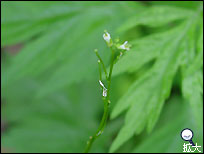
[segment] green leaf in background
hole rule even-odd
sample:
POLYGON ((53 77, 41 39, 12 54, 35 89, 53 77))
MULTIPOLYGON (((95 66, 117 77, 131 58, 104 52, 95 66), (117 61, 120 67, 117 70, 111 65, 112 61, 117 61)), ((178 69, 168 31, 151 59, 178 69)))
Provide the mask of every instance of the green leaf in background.
MULTIPOLYGON (((7 149, 7 152, 28 153, 36 152, 38 153, 69 152, 82 152, 85 146, 86 141, 91 133, 93 133, 98 126, 98 118, 102 105, 98 92, 99 94, 97 85, 89 87, 95 84, 88 83, 72 87, 60 93, 56 93, 51 97, 47 97, 40 100, 34 100, 29 96, 41 86, 34 81, 24 80, 24 83, 20 82, 11 90, 7 97, 3 112, 8 122, 15 129, 8 130, 2 137, 2 146, 7 149), (89 95, 94 95, 91 103, 89 100, 89 95), (87 120, 89 123, 87 126, 87 120), (12 95, 12 97, 8 96, 12 95)), ((107 148, 108 144, 111 140, 111 135, 113 131, 117 130, 120 125, 120 121, 116 121, 109 124, 106 130, 106 134, 103 135, 96 144, 92 151, 95 152, 107 152, 107 148)))
POLYGON ((183 42, 189 30, 192 26, 195 21, 197 22, 198 18, 200 14, 196 12, 194 15, 189 18, 187 22, 184 22, 184 26, 177 35, 177 36, 170 41, 168 43, 160 54, 155 63, 152 69, 149 71, 142 77, 138 80, 136 80, 134 84, 130 87, 128 91, 119 101, 116 105, 112 113, 112 118, 114 118, 120 114, 125 110, 128 110, 126 116, 124 125, 121 129, 118 135, 114 141, 110 149, 110 152, 114 152, 116 150, 125 142, 132 137, 135 133, 139 135, 146 125, 149 133, 152 130, 156 123, 161 111, 165 101, 169 96, 171 91, 172 83, 175 75, 178 69, 181 64, 182 59, 185 49, 183 46, 183 42))
POLYGON ((52 24, 62 19, 68 18, 68 19, 74 15, 78 11, 82 8, 80 7, 67 6, 63 3, 49 2, 51 3, 43 2, 11 2, 3 2, 1 7, 3 7, 1 11, 3 15, 1 20, 2 30, 2 34, 1 36, 2 40, 2 44, 3 46, 22 42, 32 38, 33 37, 38 35, 39 34, 44 32, 49 28, 50 24, 52 24))
POLYGON ((114 69, 113 75, 118 75, 122 73, 129 72, 135 72, 137 71, 143 66, 149 62, 156 59, 163 51, 163 50, 173 38, 177 37, 177 33, 184 27, 179 26, 171 30, 166 32, 153 34, 148 36, 131 42, 132 46, 131 50, 118 61, 115 66, 114 69))
MULTIPOLYGON (((57 15, 50 14, 46 7, 41 10, 41 18, 36 13, 36 3, 30 6, 34 11, 33 15, 35 20, 30 21, 31 24, 37 20, 39 23, 35 25, 40 27, 40 22, 41 20, 49 25, 45 32, 37 38, 27 44, 17 56, 12 59, 12 63, 10 68, 6 70, 2 77, 2 89, 12 85, 14 82, 27 77, 31 77, 36 80, 37 80, 43 84, 42 89, 36 94, 39 96, 45 96, 74 82, 90 78, 97 67, 93 65, 96 63, 94 52, 92 51, 97 47, 102 53, 102 55, 108 55, 103 41, 102 36, 104 29, 107 29, 114 34, 113 28, 121 24, 120 18, 124 18, 134 12, 134 9, 141 5, 137 4, 137 3, 129 7, 133 3, 120 3, 116 7, 111 1, 99 7, 92 6, 89 2, 86 8, 85 2, 78 6, 78 3, 73 3, 77 6, 69 8, 69 2, 62 6, 55 7, 49 3, 44 4, 52 10, 50 12, 56 13, 57 15), (69 13, 73 11, 80 10, 75 16, 69 17, 69 13), (79 24, 83 22, 83 26, 79 24), (128 13, 125 12, 128 8, 128 13), (51 20, 53 16, 55 18, 51 20)), ((8 2, 7 7, 17 6, 9 2, 8 2)), ((3 29, 5 36, 9 36, 6 31, 3 29)), ((5 21, 3 20, 3 24, 9 22, 5 18, 5 21)), ((27 21, 28 15, 22 19, 27 21)), ((20 9, 18 6, 16 9, 20 9)), ((26 6, 27 4, 22 3, 26 6)))
POLYGON ((203 151, 203 143, 201 135, 203 134, 202 129, 198 129, 194 123, 192 117, 191 119, 191 114, 190 110, 183 100, 179 97, 177 96, 173 96, 167 103, 162 112, 161 117, 158 123, 158 125, 151 134, 149 134, 145 135, 144 140, 137 146, 135 148, 132 152, 135 153, 182 153, 183 151, 183 144, 188 142, 183 141, 180 136, 180 132, 185 128, 190 128, 193 130, 194 134, 193 141, 198 144, 202 146, 199 150, 203 151))
MULTIPOLYGON (((197 125, 200 129, 203 125, 203 115, 202 117, 203 111, 203 85, 202 81, 203 75, 203 71, 201 70, 203 67, 203 22, 202 20, 202 24, 201 24, 199 29, 202 29, 199 31, 200 35, 198 41, 198 45, 195 41, 192 45, 192 48, 189 48, 192 50, 187 50, 186 54, 188 55, 192 55, 192 58, 187 60, 185 65, 183 67, 183 74, 182 91, 184 96, 190 104, 191 107, 194 114, 194 116, 196 120, 197 125), (197 51, 197 55, 196 53, 197 51)), ((190 37, 191 39, 191 41, 193 41, 192 37, 190 37)), ((196 34, 194 31, 194 35, 196 34)), ((190 43, 191 42, 187 43, 190 44, 190 43)))
POLYGON ((192 15, 192 13, 191 11, 179 8, 171 7, 167 7, 155 6, 153 7, 145 9, 147 10, 139 14, 137 14, 133 17, 128 19, 118 30, 119 32, 128 30, 129 29, 139 25, 146 25, 152 27, 158 27, 169 23, 176 20, 183 19, 187 18, 192 15))
POLYGON ((1 39, 2 46, 1 77, 2 121, 6 126, 1 138, 2 152, 31 153, 64 153, 83 152, 90 135, 94 133, 100 122, 104 105, 100 99, 101 93, 98 81, 97 59, 93 51, 97 48, 108 69, 109 66, 109 56, 110 52, 106 46, 102 36, 105 29, 110 33, 112 38, 120 37, 122 41, 127 41, 133 46, 120 59, 114 66, 111 93, 111 115, 103 134, 94 144, 90 152, 101 153, 109 152, 144 153, 150 152, 159 153, 182 152, 184 142, 180 137, 180 131, 185 128, 191 128, 194 132, 193 141, 199 145, 203 146, 203 13, 203 2, 190 1, 148 2, 132 2, 128 1, 114 2, 96 1, 91 2, 41 1, 14 2, 4 1, 1 5, 1 39), (19 44, 23 47, 17 54, 10 54, 8 48, 19 44))

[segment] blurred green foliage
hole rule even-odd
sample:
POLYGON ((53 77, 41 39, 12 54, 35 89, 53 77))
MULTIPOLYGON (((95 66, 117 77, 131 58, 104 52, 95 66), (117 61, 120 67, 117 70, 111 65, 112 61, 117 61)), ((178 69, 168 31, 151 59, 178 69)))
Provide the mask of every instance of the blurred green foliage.
POLYGON ((108 67, 110 53, 102 37, 103 32, 106 28, 114 38, 119 37, 122 41, 129 40, 133 48, 116 63, 113 73, 114 77, 111 92, 111 117, 103 134, 94 144, 91 152, 153 152, 157 153, 182 152, 184 142, 180 136, 180 131, 185 128, 191 128, 194 132, 194 141, 203 147, 203 6, 203 2, 193 1, 172 1, 166 2, 160 1, 136 2, 36 2, 1 2, 1 43, 2 47, 1 70, 1 80, 2 118, 7 121, 8 127, 1 137, 2 141, 1 146, 8 152, 41 152, 48 153, 83 152, 88 137, 95 132, 100 122, 103 111, 103 105, 101 99, 101 93, 98 82, 97 58, 93 52, 94 48, 98 48, 108 67), (7 52, 8 47, 19 43, 23 46, 19 53, 13 55, 7 52))

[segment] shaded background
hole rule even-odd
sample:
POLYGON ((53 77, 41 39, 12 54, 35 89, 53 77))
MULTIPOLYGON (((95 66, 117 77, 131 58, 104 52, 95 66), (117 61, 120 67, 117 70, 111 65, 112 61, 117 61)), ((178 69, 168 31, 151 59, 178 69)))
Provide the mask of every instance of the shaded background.
MULTIPOLYGON (((115 29, 124 23, 125 20, 149 7, 156 5, 164 5, 181 7, 186 9, 195 10, 202 3, 196 2, 179 2, 175 1, 169 2, 147 2, 1 2, 1 71, 1 108, 1 142, 2 152, 83 152, 88 138, 97 129, 103 113, 103 105, 101 99, 101 93, 98 82, 97 59, 93 51, 97 47, 108 66, 109 55, 109 51, 104 42, 102 36, 104 29, 108 30, 114 38, 120 37, 122 41, 126 40, 130 41, 163 30, 161 29, 139 26, 125 33, 117 33, 115 29)), ((151 133, 142 132, 140 135, 136 135, 119 149, 118 152, 182 152, 182 146, 183 142, 178 134, 186 125, 190 125, 195 132, 195 141, 202 145, 203 135, 202 130, 197 130, 191 115, 191 111, 182 98, 181 94, 179 77, 177 77, 174 83, 171 97, 167 101, 161 115, 158 124, 151 133)), ((112 81, 111 99, 112 101, 111 110, 120 97, 126 92, 135 79, 142 75, 147 68, 144 68, 136 72, 126 73, 115 76, 112 81)), ((116 119, 109 121, 103 135, 94 144, 91 152, 108 152, 111 144, 115 138, 124 121, 124 114, 116 119)))

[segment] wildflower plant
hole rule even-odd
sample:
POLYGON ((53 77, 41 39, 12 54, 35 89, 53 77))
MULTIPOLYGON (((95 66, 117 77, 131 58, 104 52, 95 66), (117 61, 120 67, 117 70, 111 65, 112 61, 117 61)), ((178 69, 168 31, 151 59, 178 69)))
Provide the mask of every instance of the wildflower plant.
POLYGON ((2 123, 5 129, 2 131, 1 142, 2 151, 18 153, 70 153, 91 152, 100 153, 104 152, 139 153, 183 153, 183 141, 180 136, 180 132, 185 128, 191 128, 194 133, 194 142, 203 147, 203 7, 203 2, 195 1, 149 1, 145 3, 141 1, 105 2, 60 2, 3 1, 1 7, 2 11, 1 34, 1 46, 2 50, 1 67, 1 79, 2 123), (19 48, 19 53, 11 54, 11 47, 19 48), (99 70, 98 82, 94 77, 98 75, 95 69, 99 70), (120 39, 113 37, 113 33, 117 36, 124 36, 120 39), (103 53, 103 47, 107 47, 108 51, 103 53), (94 47, 100 49, 93 52, 94 47), (97 92, 94 88, 101 88, 97 92), (109 30, 103 33, 104 28, 109 30), (110 61, 105 61, 106 57, 110 61))
POLYGON ((102 98, 104 105, 104 111, 103 116, 101 120, 100 124, 96 132, 93 136, 90 136, 88 142, 87 140, 87 145, 85 149, 85 153, 88 153, 93 143, 103 132, 106 125, 109 113, 109 107, 111 102, 110 99, 110 93, 111 81, 112 73, 114 65, 120 58, 124 53, 130 49, 131 45, 126 41, 122 44, 119 44, 119 39, 117 39, 116 38, 115 43, 112 39, 110 34, 105 30, 103 36, 104 39, 111 52, 111 56, 109 72, 107 72, 105 65, 100 55, 99 54, 97 49, 94 50, 95 53, 98 59, 99 78, 99 83, 102 90, 102 98), (104 71, 105 77, 105 82, 102 81, 102 70, 104 71), (107 87, 105 84, 103 83, 107 83, 107 87))

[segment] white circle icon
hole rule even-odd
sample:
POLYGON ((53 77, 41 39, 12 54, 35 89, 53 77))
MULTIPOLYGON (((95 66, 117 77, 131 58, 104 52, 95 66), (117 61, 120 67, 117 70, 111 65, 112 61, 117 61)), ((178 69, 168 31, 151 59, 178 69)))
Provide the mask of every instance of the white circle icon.
POLYGON ((183 130, 182 129, 181 135, 182 139, 186 141, 192 140, 193 136, 193 134, 192 130, 191 130, 187 128, 183 130))

